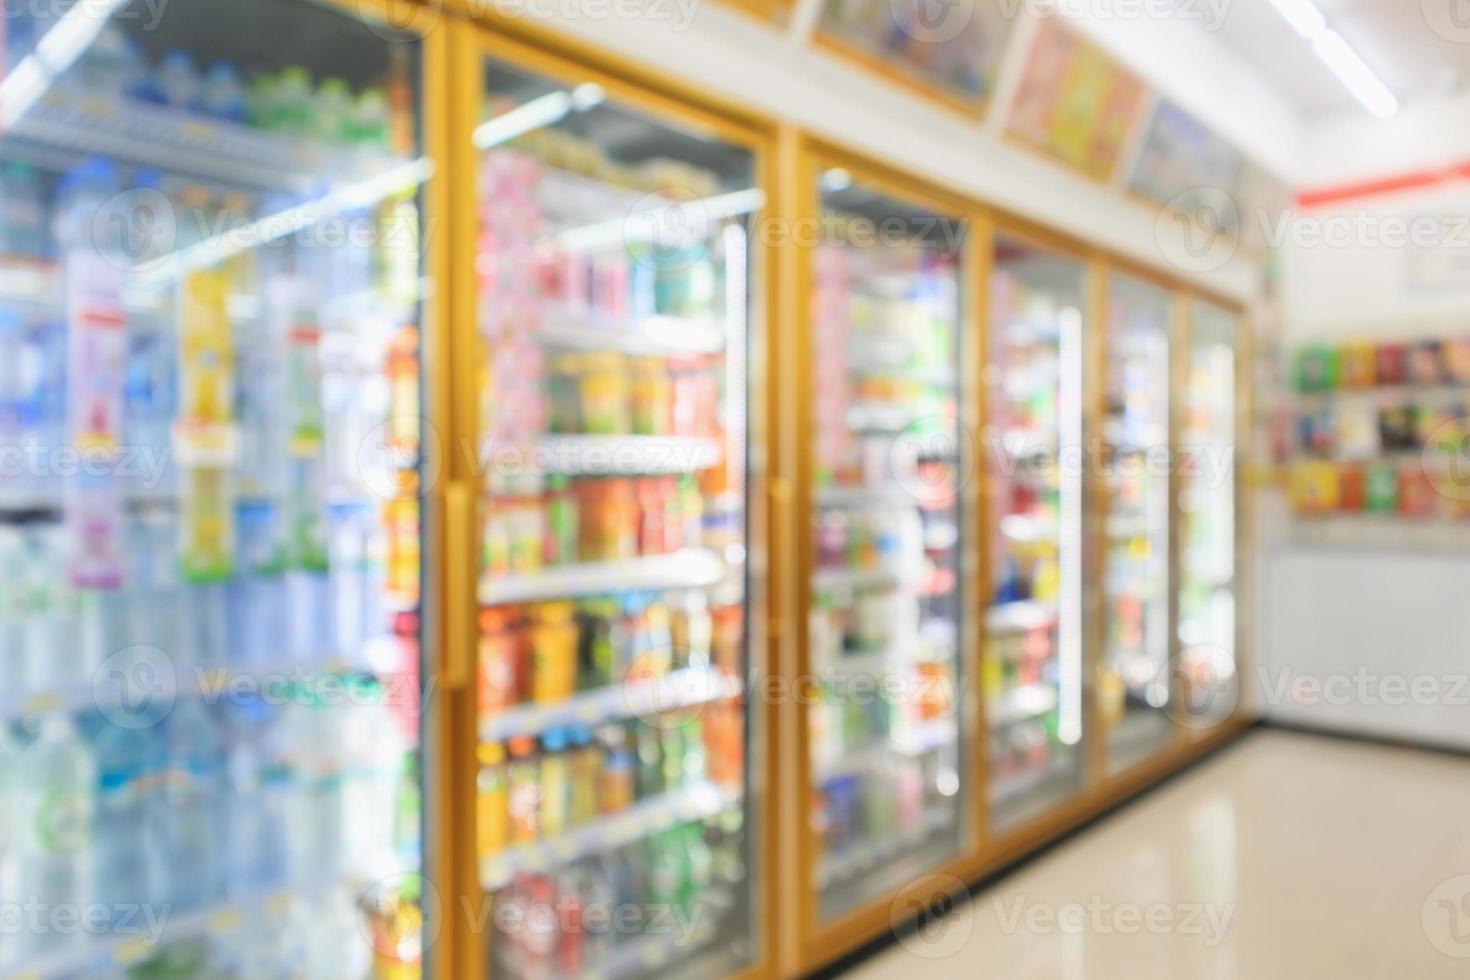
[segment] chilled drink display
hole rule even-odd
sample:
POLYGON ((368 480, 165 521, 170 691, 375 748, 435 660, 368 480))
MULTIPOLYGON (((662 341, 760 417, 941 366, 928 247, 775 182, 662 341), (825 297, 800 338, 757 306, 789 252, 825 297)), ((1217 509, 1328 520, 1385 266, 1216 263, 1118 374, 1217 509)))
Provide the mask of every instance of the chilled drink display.
POLYGON ((809 665, 823 695, 810 709, 811 821, 818 848, 814 877, 821 917, 829 919, 900 888, 912 877, 959 854, 965 820, 960 685, 965 682, 961 576, 963 476, 970 457, 958 414, 962 374, 961 238, 942 240, 937 230, 952 225, 922 209, 880 195, 835 167, 822 177, 823 226, 834 233, 813 254, 812 337, 812 606, 808 614, 809 665), (896 234, 881 242, 860 233, 876 226, 896 234))
POLYGON ((1133 279, 1115 275, 1110 281, 1106 349, 1101 479, 1104 494, 1101 659, 1097 688, 1099 724, 1106 730, 1109 769, 1120 771, 1167 746, 1172 729, 1166 712, 1170 704, 1169 555, 1170 511, 1170 334, 1173 303, 1169 292, 1133 279))
POLYGON ((759 205, 753 153, 617 103, 593 83, 561 85, 488 62, 482 118, 476 132, 480 470, 479 760, 475 839, 482 888, 495 913, 485 943, 491 977, 643 976, 661 968, 718 976, 754 955, 745 691, 749 652, 746 603, 749 226, 759 205))
POLYGON ((982 682, 990 731, 992 823, 1003 829, 1041 812, 1082 787, 1082 684, 1084 635, 1082 589, 1083 496, 1084 267, 1081 262, 1000 237, 996 242, 986 385, 988 392, 983 452, 992 491, 989 525, 992 594, 986 616, 982 682))
POLYGON ((105 977, 406 976, 415 973, 420 862, 419 225, 418 42, 338 8, 278 0, 170 6, 154 24, 122 3, 24 4, 6 12, 0 99, 0 530, 0 826, 0 905, 36 913, 0 939, 0 975, 105 977), (60 929, 43 909, 71 907, 101 928, 60 929))

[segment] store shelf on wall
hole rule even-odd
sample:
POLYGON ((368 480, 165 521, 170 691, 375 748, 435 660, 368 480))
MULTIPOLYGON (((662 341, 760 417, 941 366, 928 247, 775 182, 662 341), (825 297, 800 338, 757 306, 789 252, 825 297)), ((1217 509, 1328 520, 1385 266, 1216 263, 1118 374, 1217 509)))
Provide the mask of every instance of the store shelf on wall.
POLYGON ((86 157, 108 156, 129 164, 259 189, 306 190, 323 183, 363 180, 409 162, 393 156, 307 140, 108 94, 53 87, 8 132, 9 141, 39 148, 44 159, 32 161, 64 170, 86 157))
POLYGON ((739 679, 710 668, 699 667, 680 670, 664 675, 588 690, 558 703, 518 705, 485 718, 480 725, 480 738, 485 742, 502 741, 519 735, 537 735, 550 729, 576 725, 593 726, 620 719, 649 716, 657 713, 698 706, 736 696, 743 690, 739 679))
POLYGON ((680 824, 712 817, 741 802, 743 795, 739 788, 726 787, 705 781, 641 801, 624 811, 599 817, 553 837, 526 844, 513 846, 480 862, 481 886, 487 891, 499 890, 520 873, 545 871, 640 840, 680 824))
POLYGON ((482 605, 489 606, 613 594, 633 591, 709 587, 723 582, 727 569, 725 562, 713 552, 703 548, 691 548, 668 554, 636 557, 622 560, 580 563, 546 568, 539 571, 481 581, 478 596, 482 605))

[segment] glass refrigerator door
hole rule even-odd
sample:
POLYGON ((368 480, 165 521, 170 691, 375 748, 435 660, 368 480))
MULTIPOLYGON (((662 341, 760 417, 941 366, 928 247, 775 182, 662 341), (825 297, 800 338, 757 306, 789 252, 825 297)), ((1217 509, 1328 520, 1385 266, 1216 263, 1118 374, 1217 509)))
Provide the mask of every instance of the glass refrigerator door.
POLYGON ((1236 496, 1235 473, 1238 321, 1233 314, 1201 302, 1191 309, 1188 351, 1185 366, 1180 499, 1181 539, 1177 676, 1181 687, 1178 717, 1191 728, 1208 728, 1227 719, 1237 706, 1238 680, 1236 673, 1236 496))
POLYGON ((962 667, 961 503, 958 408, 961 356, 961 241, 945 241, 932 229, 957 228, 960 223, 893 199, 833 168, 822 175, 822 227, 851 231, 821 245, 814 256, 811 430, 813 560, 808 631, 809 668, 824 694, 810 710, 811 825, 818 849, 815 877, 821 919, 829 920, 863 903, 894 892, 923 872, 959 855, 964 839, 963 765, 959 701, 962 667), (859 233, 866 228, 888 228, 893 235, 868 241, 859 233))
POLYGON ((999 236, 994 257, 991 328, 985 381, 989 393, 984 448, 992 491, 988 517, 992 591, 981 674, 990 730, 991 824, 1001 831, 1047 810, 1082 788, 1084 776, 1082 701, 1083 673, 1082 525, 1084 482, 1083 458, 1084 263, 999 236))
POLYGON ((25 911, 19 932, 0 937, 0 974, 33 976, 403 976, 414 970, 420 863, 419 652, 419 195, 427 168, 418 145, 419 40, 347 8, 283 0, 147 5, 104 2, 8 5, 0 105, 0 449, 9 463, 0 477, 0 797, 10 833, 0 838, 0 902, 25 911), (72 908, 70 925, 45 911, 72 908))
POLYGON ((1170 418, 1169 414, 1171 293, 1142 281, 1115 275, 1110 282, 1107 324, 1101 482, 1105 495, 1100 672, 1097 685, 1099 722, 1106 730, 1108 768, 1115 773, 1167 748, 1172 730, 1167 713, 1170 692, 1169 568, 1170 558, 1170 418))
POLYGON ((750 733, 744 698, 753 650, 747 605, 748 359, 751 348, 751 231, 762 199, 753 148, 711 136, 712 127, 655 116, 583 79, 560 81, 489 59, 475 143, 478 188, 476 258, 481 365, 478 859, 481 885, 494 914, 484 953, 493 977, 721 975, 748 965, 755 954, 753 800, 746 762, 750 733))

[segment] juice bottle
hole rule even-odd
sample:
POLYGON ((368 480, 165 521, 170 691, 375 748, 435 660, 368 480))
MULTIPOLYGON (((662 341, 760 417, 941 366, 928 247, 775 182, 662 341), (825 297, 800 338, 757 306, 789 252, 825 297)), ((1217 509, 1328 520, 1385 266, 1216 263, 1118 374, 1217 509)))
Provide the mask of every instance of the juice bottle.
POLYGON ((562 475, 553 475, 548 480, 548 494, 545 507, 546 518, 545 563, 551 566, 574 563, 578 557, 579 525, 578 501, 567 478, 562 475))
POLYGON ((598 795, 599 811, 604 814, 619 812, 631 806, 636 798, 635 762, 633 750, 629 746, 627 732, 622 726, 610 725, 598 730, 597 737, 605 760, 598 777, 598 795))
POLYGON ((581 381, 582 422, 588 434, 603 435, 626 434, 631 427, 628 415, 628 393, 623 366, 618 355, 594 355, 588 357, 581 381))
POLYGON ((514 610, 501 608, 488 608, 481 611, 479 618, 480 637, 479 644, 479 692, 480 710, 483 715, 489 715, 507 709, 521 700, 521 675, 520 634, 516 626, 517 617, 514 610))
POLYGON ((685 548, 700 547, 703 542, 704 502, 696 479, 691 475, 686 475, 679 478, 677 483, 678 509, 683 527, 681 546, 685 548))
POLYGON ((487 743, 480 746, 478 753, 481 769, 478 777, 477 816, 477 852, 481 858, 492 856, 504 849, 510 838, 510 818, 506 752, 499 743, 487 743))
POLYGON ((609 560, 622 560, 634 557, 638 554, 638 507, 633 481, 627 478, 615 478, 603 481, 607 497, 604 514, 604 559, 609 560))
POLYGON ((568 821, 574 826, 595 818, 598 812, 598 783, 603 761, 598 743, 593 739, 591 730, 585 727, 576 727, 569 732, 571 759, 571 768, 568 821))
POLYGON ((685 742, 683 723, 675 714, 659 718, 656 723, 648 726, 658 732, 662 771, 661 775, 664 791, 672 791, 684 785, 685 781, 685 764, 688 748, 685 742))
POLYGON ((650 555, 663 553, 666 549, 665 516, 665 497, 663 491, 663 479, 656 477, 643 477, 636 482, 639 520, 638 539, 638 550, 640 554, 650 555))
POLYGON ((543 738, 543 751, 540 769, 540 833, 548 839, 562 834, 567 830, 571 787, 571 761, 568 751, 567 732, 562 729, 554 729, 547 732, 543 738))
POLYGON ((509 742, 509 759, 506 772, 509 843, 515 845, 533 842, 540 836, 541 786, 535 740, 528 736, 518 736, 509 742))
POLYGON ((584 690, 600 687, 613 683, 613 666, 614 662, 613 635, 614 621, 617 616, 617 605, 615 600, 587 600, 581 606, 578 658, 578 688, 584 690))
POLYGON ((636 789, 638 799, 646 799, 661 794, 666 786, 663 754, 664 750, 657 724, 635 722, 635 742, 637 754, 636 789))
POLYGON ((534 610, 530 637, 532 657, 531 688, 532 700, 539 704, 553 703, 564 700, 572 695, 575 689, 578 636, 577 626, 572 618, 572 603, 543 603, 534 610))

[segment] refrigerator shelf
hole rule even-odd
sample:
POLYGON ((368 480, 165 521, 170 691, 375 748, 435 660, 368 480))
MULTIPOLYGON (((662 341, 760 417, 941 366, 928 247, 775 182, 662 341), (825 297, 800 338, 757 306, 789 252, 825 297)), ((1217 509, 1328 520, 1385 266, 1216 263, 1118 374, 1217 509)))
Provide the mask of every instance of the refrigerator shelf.
MULTIPOLYGON (((576 435, 548 435, 537 447, 536 453, 547 472, 568 476, 641 476, 693 474, 719 464, 722 446, 713 439, 677 437, 625 435, 576 435)), ((494 454, 494 446, 485 446, 485 453, 494 454)))
POLYGON ((815 495, 816 505, 824 507, 915 507, 922 505, 920 499, 902 487, 830 486, 817 489, 815 495))
POLYGON ((816 873, 818 887, 824 890, 854 878, 900 856, 905 852, 924 844, 930 838, 946 832, 954 826, 955 814, 952 806, 930 806, 916 827, 907 828, 905 833, 881 842, 864 841, 841 852, 823 856, 816 873))
POLYGON ((1057 707, 1058 695, 1054 688, 1041 684, 1032 684, 1012 689, 987 706, 987 721, 992 729, 1013 725, 1049 713, 1057 707))
POLYGON ((636 356, 714 355, 725 351, 726 342, 723 325, 717 321, 658 315, 640 317, 632 316, 610 320, 583 314, 563 304, 543 307, 539 328, 532 337, 543 345, 593 352, 613 352, 636 356))
POLYGON ((912 405, 885 404, 874 402, 859 402, 849 407, 846 418, 847 426, 856 433, 890 433, 902 431, 923 417, 912 405))
POLYGON ((1027 632, 1051 627, 1057 621, 1058 613, 1056 606, 1033 600, 1021 600, 992 606, 986 613, 986 628, 992 633, 1004 633, 1027 632))
POLYGON ((857 588, 891 586, 898 586, 904 579, 899 570, 888 568, 861 568, 833 567, 816 569, 812 575, 812 587, 814 591, 824 591, 842 588, 857 588))
POLYGON ((710 668, 687 668, 664 676, 604 687, 582 693, 559 703, 521 705, 482 720, 479 737, 486 742, 503 741, 516 736, 536 735, 551 729, 577 725, 592 726, 615 720, 649 715, 680 708, 697 706, 737 696, 742 688, 739 679, 710 668))
POLYGON ((345 183, 375 175, 406 161, 393 157, 266 132, 188 112, 107 95, 52 89, 13 127, 8 136, 58 155, 51 160, 62 168, 86 157, 107 156, 132 164, 257 189, 305 190, 326 181, 345 183))
POLYGON ((543 162, 539 184, 539 196, 543 213, 555 223, 562 224, 629 220, 632 211, 679 203, 664 193, 622 186, 543 162))
POLYGON ((991 777, 991 797, 993 808, 1019 800, 1040 788, 1053 779, 1066 773, 1070 767, 1069 761, 1063 756, 1051 760, 1045 765, 1038 768, 1029 769, 1007 776, 991 777))
POLYGON ((544 871, 639 840, 682 823, 708 818, 741 801, 744 792, 739 788, 723 787, 707 781, 641 801, 625 811, 601 817, 576 827, 557 837, 511 848, 481 861, 480 878, 485 891, 495 891, 510 883, 518 873, 544 871))
POLYGON ((536 573, 482 581, 479 592, 480 604, 492 606, 649 590, 706 588, 723 582, 727 566, 715 552, 699 548, 691 548, 670 554, 638 557, 619 561, 581 563, 544 569, 536 573))
POLYGON ((879 737, 844 750, 832 759, 819 761, 814 766, 814 778, 819 785, 837 777, 865 773, 896 755, 913 758, 958 742, 956 717, 946 716, 919 723, 896 735, 879 737))

